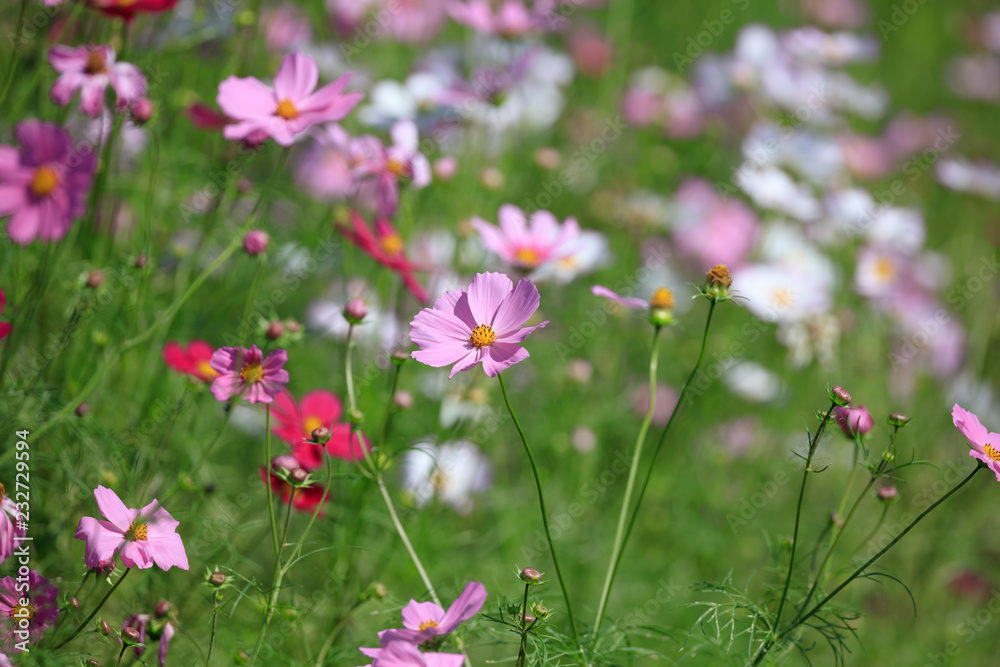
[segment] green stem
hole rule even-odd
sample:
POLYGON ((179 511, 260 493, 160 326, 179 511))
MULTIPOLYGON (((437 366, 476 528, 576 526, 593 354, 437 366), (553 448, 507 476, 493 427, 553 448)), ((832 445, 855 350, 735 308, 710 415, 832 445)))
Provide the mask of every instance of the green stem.
POLYGON ((383 479, 381 472, 375 474, 375 480, 394 526, 425 586, 432 599, 438 606, 442 606, 441 602, 397 514, 393 503, 383 479))
POLYGON ((788 570, 777 612, 775 616, 773 628, 777 629, 779 624, 784 605, 785 605, 794 567, 798 540, 798 534, 805 489, 809 473, 812 472, 811 467, 812 460, 822 434, 837 404, 831 402, 831 406, 824 416, 816 433, 809 444, 809 450, 804 469, 797 503, 788 570))
POLYGON ((243 337, 242 344, 245 347, 253 330, 252 324, 250 318, 253 312, 257 295, 263 274, 264 262, 261 257, 256 257, 254 275, 245 305, 241 321, 241 325, 246 327, 246 333, 243 337))
POLYGON ((126 568, 125 572, 121 576, 87 618, 76 629, 69 637, 55 647, 55 650, 60 649, 71 641, 85 629, 103 606, 128 575, 132 568, 126 568))
POLYGON ((349 410, 356 410, 356 400, 354 391, 352 367, 352 339, 354 324, 350 323, 348 331, 345 346, 345 371, 348 396, 349 410))
POLYGON ((13 47, 13 51, 6 75, 3 88, 0 92, 0 107, 1 109, 11 87, 17 65, 19 60, 20 50, 21 25, 26 11, 28 0, 21 0, 17 21, 15 22, 16 34, 13 47))
POLYGON ((516 663, 516 667, 524 667, 526 660, 527 626, 526 621, 528 596, 530 584, 525 584, 524 596, 521 613, 521 620, 520 624, 521 632, 521 638, 518 655, 516 663))
POLYGON ((315 663, 315 667, 323 667, 324 661, 336 638, 346 625, 354 611, 355 611, 364 603, 364 599, 359 599, 344 615, 338 622, 331 631, 320 651, 315 663))
POLYGON ((520 437, 532 469, 537 492, 543 525, 550 551, 564 599, 574 641, 579 646, 579 636, 568 591, 559 564, 554 543, 549 526, 542 487, 539 477, 536 463, 524 432, 512 408, 502 373, 498 373, 497 377, 499 381, 505 403, 520 437))
POLYGON ((265 447, 266 451, 265 472, 267 479, 266 489, 269 514, 274 549, 276 561, 280 561, 280 553, 281 551, 278 537, 277 526, 275 518, 272 486, 270 481, 271 461, 271 432, 270 430, 271 404, 265 404, 266 418, 266 424, 265 447))
POLYGON ((206 665, 210 665, 211 657, 213 650, 216 636, 218 615, 218 601, 219 591, 213 591, 213 605, 212 622, 210 640, 206 658, 206 665))
MULTIPOLYGON (((265 468, 268 508, 275 553, 275 559, 270 596, 254 650, 250 661, 250 665, 254 665, 262 647, 277 604, 284 572, 281 566, 281 548, 275 516, 270 476, 271 466, 271 435, 270 426, 271 406, 268 402, 265 406, 266 414, 266 464, 265 468)), ((293 499, 289 497, 289 514, 293 499)), ((285 531, 287 532, 288 519, 286 519, 285 531)))
POLYGON ((630 469, 613 545, 611 559, 609 563, 594 625, 595 634, 600 631, 613 580, 613 575, 621 555, 624 539, 624 532, 636 479, 646 436, 650 427, 656 404, 656 383, 659 346, 661 327, 655 325, 649 365, 649 401, 647 411, 641 424, 634 448, 630 469))
POLYGON ((380 431, 378 443, 378 448, 381 449, 384 444, 392 411, 392 407, 398 384, 399 377, 402 366, 396 365, 383 422, 380 431))

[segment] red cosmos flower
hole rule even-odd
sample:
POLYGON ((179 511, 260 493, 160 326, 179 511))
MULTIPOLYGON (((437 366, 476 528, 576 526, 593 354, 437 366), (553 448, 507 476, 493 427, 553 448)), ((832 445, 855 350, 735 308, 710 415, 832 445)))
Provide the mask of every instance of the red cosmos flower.
POLYGON ((234 120, 210 106, 201 102, 195 102, 187 107, 186 112, 187 117, 197 129, 206 130, 215 130, 220 129, 233 122, 234 120))
POLYGON ((186 350, 177 343, 172 341, 164 346, 163 355, 165 363, 171 368, 181 373, 189 375, 197 379, 207 382, 211 382, 220 375, 209 364, 215 350, 208 342, 200 340, 194 340, 189 343, 186 350))
POLYGON ((107 15, 121 18, 127 22, 132 21, 137 13, 160 13, 172 9, 176 4, 178 0, 88 0, 88 5, 92 8, 97 9, 107 15))
POLYGON ((339 398, 329 391, 317 390, 304 394, 300 403, 286 390, 277 396, 272 407, 272 416, 276 422, 272 424, 272 432, 292 446, 292 454, 297 460, 300 466, 308 471, 323 466, 322 445, 306 441, 315 429, 324 427, 330 430, 331 436, 325 447, 330 456, 347 460, 363 458, 362 444, 363 438, 356 434, 349 441, 350 425, 338 421, 344 410, 339 398))
MULTIPOLYGON (((290 474, 296 468, 304 468, 301 462, 291 455, 282 455, 273 459, 271 463, 271 471, 266 471, 262 465, 259 469, 259 473, 262 480, 270 483, 272 491, 280 496, 282 502, 286 504, 290 502, 295 509, 302 512, 312 513, 319 504, 329 500, 329 494, 324 500, 325 488, 321 482, 297 489, 274 473, 274 471, 280 469, 285 473, 290 474)), ((319 515, 324 516, 322 510, 319 515)))
POLYGON ((421 303, 427 303, 427 293, 413 275, 413 271, 422 269, 405 257, 403 241, 399 233, 387 219, 376 219, 374 234, 365 221, 356 211, 351 211, 351 226, 338 225, 338 231, 376 261, 399 274, 407 287, 421 303))
MULTIPOLYGON (((10 332, 12 327, 11 324, 4 322, 0 322, 0 340, 7 336, 10 332)), ((0 289, 0 315, 5 308, 6 302, 4 291, 0 289)))

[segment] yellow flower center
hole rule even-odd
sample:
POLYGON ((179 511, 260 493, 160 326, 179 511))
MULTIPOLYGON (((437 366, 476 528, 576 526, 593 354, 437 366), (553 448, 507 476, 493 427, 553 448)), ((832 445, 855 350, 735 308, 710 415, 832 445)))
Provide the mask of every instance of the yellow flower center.
POLYGON ((26 605, 14 605, 8 615, 12 619, 26 619, 31 622, 35 614, 35 606, 30 603, 26 605))
POLYGON ((54 169, 44 165, 36 169, 30 184, 30 188, 33 194, 37 197, 46 197, 56 190, 59 184, 59 179, 58 175, 54 169))
POLYGON ((206 378, 213 379, 220 374, 211 366, 208 360, 204 360, 198 363, 197 368, 199 372, 202 376, 206 378))
POLYGON ((435 628, 435 629, 439 627, 437 622, 433 620, 428 620, 421 623, 419 627, 419 631, 423 631, 430 628, 435 628))
POLYGON ((384 251, 391 255, 397 255, 403 250, 403 242, 401 238, 398 234, 389 234, 382 237, 379 242, 384 251))
POLYGON ((895 264, 889 258, 881 257, 875 263, 875 273, 879 280, 885 282, 889 282, 895 277, 896 271, 895 264))
POLYGON ((443 472, 439 470, 435 470, 431 477, 432 486, 439 492, 446 488, 447 482, 447 476, 443 472))
POLYGON ((5 493, 5 489, 4 485, 0 482, 0 499, 1 501, 4 497, 5 493))
POLYGON ((140 540, 144 541, 148 539, 148 527, 146 523, 136 523, 134 520, 130 525, 128 530, 125 535, 125 539, 132 541, 140 540))
POLYGON ((408 176, 407 165, 402 161, 395 159, 389 159, 386 166, 387 170, 396 175, 402 177, 408 176))
POLYGON ((479 324, 473 331, 469 338, 470 341, 474 347, 479 348, 491 345, 495 342, 496 336, 492 327, 484 324, 479 324))
POLYGON ((669 288, 660 287, 655 290, 650 302, 650 307, 654 309, 672 309, 675 304, 674 297, 672 292, 669 288))
POLYGON ((84 72, 89 75, 94 75, 106 73, 107 71, 106 63, 104 57, 100 51, 96 50, 92 50, 88 54, 87 62, 84 69, 84 72))
POLYGON ((243 381, 247 384, 251 384, 259 382, 262 380, 264 373, 262 365, 259 363, 250 363, 244 365, 240 374, 243 381))
POLYGON ((1000 462, 1000 450, 994 447, 990 443, 986 443, 983 447, 985 452, 992 460, 1000 462))
POLYGON ((324 426, 323 422, 317 417, 314 416, 310 416, 305 419, 304 424, 304 428, 306 432, 311 434, 313 431, 324 426))
POLYGON ((276 112, 276 115, 287 120, 295 119, 299 114, 293 102, 287 99, 283 99, 279 101, 276 112))
POLYGON ((772 294, 772 303, 779 308, 788 308, 794 303, 794 297, 791 291, 783 287, 775 290, 772 294))
POLYGON ((519 263, 531 267, 537 266, 540 260, 540 256, 538 252, 531 248, 521 248, 516 251, 515 256, 519 263))

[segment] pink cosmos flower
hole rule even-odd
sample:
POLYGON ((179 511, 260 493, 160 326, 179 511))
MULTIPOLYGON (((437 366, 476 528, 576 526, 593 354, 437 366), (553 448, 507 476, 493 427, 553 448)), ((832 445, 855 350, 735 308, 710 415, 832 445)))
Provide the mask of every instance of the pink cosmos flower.
POLYGON ((211 384, 211 391, 219 401, 225 401, 235 396, 245 394, 245 399, 252 403, 271 403, 289 381, 289 373, 283 368, 287 360, 287 352, 282 349, 277 349, 268 354, 266 360, 257 345, 252 345, 250 349, 239 347, 224 347, 215 351, 209 365, 220 374, 211 384))
POLYGON ((313 134, 315 140, 301 156, 295 171, 297 181, 315 197, 321 200, 341 200, 355 193, 356 187, 350 150, 352 139, 342 127, 336 124, 329 124, 313 134))
POLYGON ((362 648, 358 649, 374 661, 366 667, 462 667, 465 661, 465 656, 461 654, 422 652, 414 645, 404 641, 390 641, 382 648, 362 648))
POLYGON ((713 266, 724 263, 732 269, 741 266, 752 248, 759 229, 757 218, 751 208, 738 198, 722 199, 714 186, 702 179, 691 178, 684 181, 676 193, 675 202, 678 208, 678 216, 674 224, 673 239, 680 253, 689 258, 698 266, 713 266))
POLYGON ((390 629, 379 633, 380 640, 386 637, 384 644, 397 640, 407 641, 412 644, 420 644, 432 638, 449 634, 455 630, 459 624, 472 617, 481 609, 487 598, 487 593, 483 584, 478 582, 469 582, 459 596, 447 611, 433 602, 418 602, 412 599, 402 610, 402 614, 404 629, 390 629))
POLYGON ((478 32, 489 35, 497 35, 510 39, 516 38, 530 32, 544 32, 547 23, 543 17, 537 13, 537 9, 529 9, 520 0, 504 0, 494 13, 489 0, 470 0, 463 2, 454 0, 447 5, 448 14, 458 23, 472 28, 478 32))
POLYGON ((533 330, 547 325, 547 321, 531 327, 521 327, 535 312, 539 304, 539 294, 534 284, 528 279, 521 279, 515 288, 507 275, 487 272, 476 275, 468 289, 448 291, 437 299, 432 308, 426 308, 419 312, 411 322, 410 339, 421 349, 411 354, 417 361, 435 367, 453 365, 449 378, 453 377, 457 372, 470 369, 482 361, 487 376, 493 377, 514 364, 528 358, 529 352, 519 345, 533 330))
MULTIPOLYGON (((12 326, 10 323, 0 322, 0 339, 2 339, 10 333, 12 326)), ((0 314, 2 314, 6 305, 6 300, 4 291, 0 289, 0 314)), ((2 495, 1 491, 0 495, 2 495)))
POLYGON ((499 228, 478 217, 472 218, 472 224, 479 233, 484 246, 510 264, 523 269, 534 269, 543 264, 561 259, 572 254, 581 234, 579 226, 575 218, 569 216, 561 226, 552 213, 542 210, 534 212, 528 221, 522 210, 514 205, 507 204, 500 207, 498 214, 499 228))
POLYGON ((954 424, 973 446, 970 455, 984 463, 996 476, 1000 482, 1000 434, 989 432, 980 422, 976 415, 963 409, 955 403, 952 415, 954 424))
POLYGON ((57 588, 47 579, 39 575, 36 570, 30 570, 27 577, 27 589, 25 589, 23 579, 10 576, 0 579, 0 645, 6 653, 14 653, 15 644, 25 641, 32 643, 38 642, 45 630, 52 626, 59 613, 57 588), (27 605, 21 605, 22 598, 28 601, 27 605))
POLYGON ((18 528, 18 522, 23 520, 23 515, 15 502, 4 494, 5 490, 3 484, 0 484, 0 563, 2 563, 12 555, 19 542, 26 535, 26 528, 18 528))
POLYGON ((0 217, 11 215, 7 233, 11 240, 25 246, 36 239, 55 241, 62 239, 68 231, 74 218, 83 214, 95 167, 95 157, 88 148, 74 148, 69 134, 60 126, 35 120, 27 120, 18 124, 15 133, 21 146, 20 152, 12 146, 0 145, 0 217))
POLYGON ((119 554, 125 567, 136 567, 146 569, 156 565, 165 570, 175 566, 185 570, 189 569, 187 557, 181 537, 174 531, 179 524, 155 499, 141 510, 127 508, 114 491, 99 485, 94 494, 99 509, 106 520, 82 516, 74 537, 86 540, 85 563, 90 568, 99 567, 119 554))
POLYGON ((50 49, 48 57, 49 64, 60 74, 50 92, 51 99, 60 106, 67 105, 75 92, 80 89, 81 107, 86 114, 96 118, 103 108, 103 99, 106 88, 110 84, 116 93, 118 110, 124 109, 132 102, 146 96, 147 81, 136 65, 115 62, 116 53, 111 46, 83 46, 75 48, 57 44, 50 49))
POLYGON ((254 77, 238 78, 232 76, 220 83, 217 102, 223 113, 237 121, 224 127, 223 134, 227 139, 245 139, 255 132, 264 132, 282 146, 290 146, 295 136, 315 124, 343 119, 363 97, 362 93, 342 94, 350 79, 349 73, 315 91, 319 73, 315 59, 296 51, 284 57, 275 78, 273 89, 254 77))
POLYGON ((836 407, 834 411, 834 418, 846 435, 852 438, 859 434, 863 435, 868 433, 874 425, 874 421, 870 413, 866 407, 862 405, 852 405, 845 407, 836 407))
POLYGON ((409 119, 396 122, 389 131, 394 144, 386 147, 376 137, 368 135, 361 137, 352 142, 351 147, 355 176, 359 181, 360 195, 374 202, 375 209, 380 216, 390 218, 396 213, 399 200, 399 180, 409 180, 414 190, 426 187, 431 181, 431 169, 429 161, 419 150, 419 138, 417 125, 409 119))

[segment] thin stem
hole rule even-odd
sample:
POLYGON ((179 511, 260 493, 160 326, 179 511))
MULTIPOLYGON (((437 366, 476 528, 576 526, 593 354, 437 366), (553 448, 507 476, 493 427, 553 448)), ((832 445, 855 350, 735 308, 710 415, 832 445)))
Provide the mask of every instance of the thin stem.
POLYGON ((352 340, 354 324, 350 322, 345 345, 345 372, 348 395, 349 409, 352 410, 356 409, 356 402, 353 383, 352 362, 352 340))
POLYGON ((393 379, 387 403, 385 414, 381 428, 378 443, 379 450, 384 444, 392 411, 392 407, 398 384, 399 377, 402 366, 396 365, 393 379))
POLYGON ((119 667, 120 664, 125 652, 129 647, 127 644, 123 644, 122 648, 116 661, 115 666, 115 667, 119 667))
POLYGON ((213 651, 216 636, 218 615, 218 601, 219 591, 213 591, 213 604, 212 623, 209 647, 208 648, 206 660, 206 665, 210 665, 211 656, 213 651))
POLYGON ((256 263, 254 276, 244 309, 241 325, 246 327, 246 333, 243 337, 243 346, 246 346, 252 331, 252 325, 250 318, 253 312, 257 295, 263 274, 264 262, 260 256, 254 258, 256 263))
POLYGON ((11 86, 20 55, 21 27, 28 2, 28 0, 22 0, 20 6, 17 20, 15 26, 17 30, 10 61, 6 75, 3 88, 0 92, 0 109, 6 98, 11 86))
POLYGON ((526 650, 527 636, 526 621, 528 596, 530 585, 525 583, 524 597, 521 612, 521 620, 520 624, 521 632, 521 638, 518 655, 516 663, 516 667, 523 667, 526 660, 526 650))
POLYGON ((270 481, 271 461, 271 442, 270 419, 271 416, 270 403, 265 404, 266 416, 266 433, 265 437, 266 445, 265 473, 268 477, 266 488, 269 516, 276 560, 280 562, 280 547, 274 510, 272 485, 270 481))
POLYGON ((349 621, 351 615, 364 603, 365 599, 359 599, 344 615, 333 628, 323 645, 319 653, 314 667, 323 667, 324 661, 336 638, 349 621))
POLYGON ((432 599, 438 606, 442 606, 441 602, 399 518, 385 484, 381 472, 377 472, 375 479, 394 526, 425 586, 432 599))
MULTIPOLYGON (((698 359, 681 390, 675 407, 661 435, 648 466, 644 480, 638 495, 627 526, 621 548, 623 554, 638 516, 645 493, 649 483, 656 458, 665 441, 670 429, 681 409, 690 386, 698 372, 703 362, 707 346, 708 335, 713 314, 717 303, 716 299, 711 299, 702 338, 701 347, 698 359)), ((611 581, 612 585, 621 563, 621 556, 613 568, 611 581)))
POLYGON ((499 381, 506 406, 511 416, 520 437, 531 466, 535 482, 544 529, 553 561, 564 599, 574 641, 579 645, 579 637, 570 599, 559 564, 554 543, 549 526, 542 487, 533 455, 523 430, 512 408, 502 373, 496 375, 499 381))
POLYGON ((125 572, 121 576, 87 618, 76 629, 69 637, 55 647, 55 650, 60 649, 71 641, 85 629, 103 606, 128 575, 132 568, 126 568, 125 572))
POLYGON ((648 408, 640 427, 635 444, 626 487, 613 544, 611 559, 609 563, 594 625, 594 634, 598 633, 601 627, 612 584, 613 575, 622 551, 626 522, 643 449, 646 436, 650 427, 656 404, 656 383, 659 346, 661 327, 655 325, 649 365, 649 397, 648 408))
POLYGON ((837 403, 831 403, 831 407, 824 416, 816 433, 809 444, 809 449, 803 473, 797 504, 788 570, 777 612, 775 616, 773 628, 777 629, 786 600, 794 568, 798 539, 798 534, 805 489, 813 457, 821 436, 837 403))

